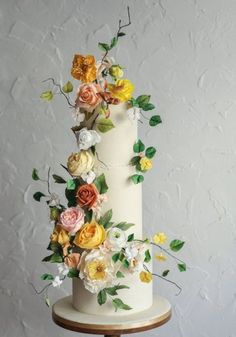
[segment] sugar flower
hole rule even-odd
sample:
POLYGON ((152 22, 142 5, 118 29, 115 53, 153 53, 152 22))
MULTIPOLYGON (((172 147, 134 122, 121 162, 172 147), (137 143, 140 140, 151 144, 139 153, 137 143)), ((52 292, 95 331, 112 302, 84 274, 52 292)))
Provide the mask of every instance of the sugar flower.
POLYGON ((130 242, 125 249, 125 256, 129 263, 129 270, 131 273, 142 270, 144 258, 145 245, 141 243, 137 242, 130 242))
POLYGON ((98 218, 100 217, 102 209, 103 203, 108 201, 108 198, 106 194, 99 194, 97 197, 97 199, 93 206, 91 208, 93 211, 95 217, 98 218))
POLYGON ((140 108, 134 106, 134 107, 129 108, 126 113, 127 113, 128 118, 132 121, 136 121, 140 119, 141 115, 140 114, 140 108))
POLYGON ((94 81, 96 78, 96 67, 95 60, 94 56, 90 55, 82 56, 84 55, 76 54, 74 57, 71 72, 72 77, 85 83, 89 83, 94 81))
POLYGON ((55 287, 59 288, 60 286, 63 282, 64 281, 60 279, 60 276, 56 276, 52 282, 52 286, 55 287))
POLYGON ((76 270, 78 266, 80 261, 80 254, 78 253, 71 253, 64 258, 64 259, 66 266, 70 268, 75 268, 76 270))
POLYGON ((166 261, 167 257, 162 253, 158 254, 156 254, 155 257, 158 261, 162 262, 166 261))
POLYGON ((72 235, 76 233, 81 227, 84 223, 84 210, 79 207, 70 207, 63 212, 61 213, 60 218, 61 226, 67 231, 72 235))
POLYGON ((166 233, 161 232, 160 233, 156 233, 153 238, 154 243, 159 244, 164 244, 166 242, 167 238, 168 237, 164 234, 166 233))
POLYGON ((151 169, 152 167, 152 161, 148 158, 144 156, 144 157, 141 158, 139 163, 140 163, 141 170, 143 171, 147 171, 151 169))
POLYGON ((125 232, 123 230, 113 227, 115 228, 111 228, 107 233, 107 237, 105 243, 104 243, 106 248, 110 248, 110 250, 115 251, 119 251, 126 246, 127 242, 127 240, 125 232))
POLYGON ((143 272, 140 272, 139 276, 141 281, 145 283, 150 283, 152 281, 153 277, 151 273, 146 271, 141 271, 143 272))
POLYGON ((81 112, 81 111, 79 107, 78 107, 74 109, 72 115, 73 118, 77 125, 78 126, 84 121, 85 117, 85 113, 81 112))
POLYGON ((61 264, 57 264, 59 274, 64 275, 62 276, 66 276, 68 274, 69 270, 68 266, 64 263, 59 263, 61 264))
POLYGON ((77 177, 87 173, 92 170, 95 160, 93 155, 91 151, 88 151, 82 150, 78 153, 72 153, 68 159, 67 163, 67 167, 70 174, 73 176, 77 177))
POLYGON ((86 111, 88 112, 92 112, 102 101, 102 99, 99 93, 101 92, 101 88, 98 84, 92 83, 88 84, 84 84, 80 85, 78 89, 76 101, 75 100, 76 107, 82 108, 86 111))
POLYGON ((55 193, 51 193, 50 198, 48 205, 52 207, 58 206, 60 204, 60 200, 58 195, 55 193))
POLYGON ((82 174, 81 177, 87 184, 92 184, 92 183, 96 177, 96 175, 93 171, 89 171, 89 172, 82 174))
POLYGON ((108 84, 108 89, 113 97, 118 99, 123 102, 125 102, 131 99, 133 91, 134 91, 134 86, 131 81, 130 81, 127 79, 120 79, 116 81, 115 84, 108 84))
POLYGON ((104 227, 100 225, 94 220, 90 223, 86 223, 76 235, 75 239, 74 240, 74 244, 81 248, 86 249, 91 249, 98 248, 104 241, 106 237, 106 233, 104 227))
POLYGON ((95 249, 88 253, 84 251, 81 257, 81 262, 79 268, 80 271, 79 276, 84 282, 85 288, 92 293, 97 293, 101 290, 114 284, 116 278, 115 275, 116 270, 110 254, 104 254, 100 249, 95 249))
POLYGON ((54 229, 52 235, 51 233, 50 240, 53 242, 58 242, 60 245, 65 246, 68 242, 69 244, 69 237, 68 233, 65 229, 64 230, 60 224, 57 224, 54 229))
POLYGON ((95 185, 93 184, 84 184, 79 187, 76 193, 76 197, 77 203, 81 206, 79 207, 84 207, 90 209, 94 206, 97 201, 99 193, 95 185))
POLYGON ((119 78, 123 77, 124 73, 124 72, 121 66, 119 65, 112 65, 109 69, 109 74, 116 79, 119 78))
POLYGON ((101 141, 101 136, 94 130, 88 130, 86 127, 75 133, 77 140, 79 151, 83 150, 87 150, 93 146, 101 141))

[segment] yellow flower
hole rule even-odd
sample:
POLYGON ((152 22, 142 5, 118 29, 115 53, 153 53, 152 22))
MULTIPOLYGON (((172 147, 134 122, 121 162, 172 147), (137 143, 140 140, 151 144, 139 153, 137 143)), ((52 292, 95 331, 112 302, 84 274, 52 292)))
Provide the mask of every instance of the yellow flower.
POLYGON ((74 55, 73 63, 71 71, 71 74, 75 79, 80 80, 85 83, 89 83, 94 81, 95 80, 97 75, 96 72, 96 62, 94 56, 90 55, 82 56, 84 55, 75 54, 77 55, 74 55))
POLYGON ((155 235, 153 238, 154 243, 159 244, 164 244, 166 242, 167 238, 168 237, 164 234, 166 233, 161 232, 156 234, 155 235))
POLYGON ((98 247, 102 244, 106 237, 106 233, 104 227, 100 225, 99 225, 95 220, 90 223, 86 223, 79 231, 76 235, 75 240, 74 238, 74 243, 81 248, 86 249, 93 249, 98 247))
POLYGON ((113 67, 112 65, 110 69, 109 67, 109 73, 111 76, 115 78, 119 78, 123 77, 124 73, 122 69, 119 65, 113 65, 113 67))
POLYGON ((149 283, 151 282, 153 278, 151 273, 149 272, 144 271, 140 272, 139 276, 141 281, 145 283, 149 283))
POLYGON ((167 257, 162 253, 158 254, 156 254, 155 257, 158 261, 162 262, 166 261, 167 257))
POLYGON ((98 260, 91 260, 93 261, 89 261, 86 265, 86 268, 88 276, 90 279, 91 280, 104 280, 106 277, 106 269, 107 267, 104 261, 98 260))
POLYGON ((83 150, 82 150, 78 153, 72 153, 68 159, 67 166, 69 173, 73 176, 81 176, 79 175, 85 174, 92 170, 92 169, 94 165, 94 157, 91 151, 83 150))
POLYGON ((64 230, 61 226, 62 225, 57 224, 54 229, 53 233, 51 234, 50 239, 52 241, 57 242, 63 246, 67 244, 68 243, 70 238, 69 237, 68 232, 64 230))
POLYGON ((115 84, 108 84, 108 89, 113 97, 118 99, 123 102, 127 101, 130 99, 131 99, 133 91, 134 91, 134 86, 131 81, 130 81, 127 79, 120 79, 115 82, 115 84))
POLYGON ((151 169, 152 167, 152 162, 149 158, 145 157, 142 157, 139 163, 140 163, 141 169, 143 171, 147 171, 151 169))

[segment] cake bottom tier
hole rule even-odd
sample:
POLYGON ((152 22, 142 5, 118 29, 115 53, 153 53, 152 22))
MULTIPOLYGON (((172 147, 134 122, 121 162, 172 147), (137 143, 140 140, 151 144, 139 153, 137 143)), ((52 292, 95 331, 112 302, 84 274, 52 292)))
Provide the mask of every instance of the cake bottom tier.
POLYGON ((152 282, 148 283, 144 283, 139 280, 139 273, 128 274, 124 279, 124 284, 130 287, 129 289, 123 289, 118 291, 119 295, 115 296, 121 299, 124 303, 128 304, 133 309, 129 310, 118 310, 116 313, 110 299, 108 299, 106 303, 100 306, 97 301, 97 294, 93 294, 88 291, 84 286, 82 281, 77 278, 73 278, 73 292, 72 301, 73 307, 77 310, 82 313, 98 315, 121 316, 137 313, 148 309, 152 306, 153 302, 152 282))

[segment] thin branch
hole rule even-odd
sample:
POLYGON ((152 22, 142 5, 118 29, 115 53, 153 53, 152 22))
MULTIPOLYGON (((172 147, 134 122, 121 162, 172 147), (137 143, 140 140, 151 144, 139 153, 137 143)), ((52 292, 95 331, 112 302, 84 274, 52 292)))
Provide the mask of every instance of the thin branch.
POLYGON ((51 196, 50 185, 50 172, 51 168, 49 166, 48 173, 47 185, 48 187, 48 192, 51 196))
POLYGON ((168 282, 176 286, 179 290, 179 292, 175 295, 177 296, 181 293, 182 289, 177 283, 158 274, 150 272, 150 271, 146 265, 143 265, 144 269, 148 272, 152 274, 152 275, 160 278, 167 282, 168 282))
POLYGON ((151 242, 151 244, 157 247, 173 258, 178 261, 184 264, 185 264, 185 262, 175 256, 166 249, 157 244, 153 242, 151 242))
POLYGON ((70 101, 68 96, 64 93, 60 84, 56 83, 54 79, 53 78, 49 78, 45 80, 42 82, 51 81, 52 81, 53 85, 59 88, 60 92, 60 94, 62 94, 65 98, 67 102, 70 107, 75 108, 75 104, 74 106, 70 101))
POLYGON ((96 156, 99 162, 103 164, 107 169, 109 167, 101 160, 100 160, 97 150, 96 152, 96 156))
POLYGON ((33 287, 34 291, 39 295, 41 294, 52 285, 52 282, 51 282, 43 287, 40 291, 37 290, 33 284, 33 283, 30 282, 29 284, 33 287))

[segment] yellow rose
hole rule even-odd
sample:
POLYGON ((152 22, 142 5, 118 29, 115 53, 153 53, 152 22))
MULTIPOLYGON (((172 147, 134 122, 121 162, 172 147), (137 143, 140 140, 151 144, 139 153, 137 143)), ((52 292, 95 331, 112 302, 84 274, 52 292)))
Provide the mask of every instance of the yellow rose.
POLYGON ((113 97, 118 99, 123 102, 127 101, 130 99, 131 99, 133 91, 134 91, 134 86, 131 81, 130 81, 127 79, 120 79, 115 82, 115 84, 108 84, 108 89, 113 97))
POLYGON ((166 242, 167 238, 168 237, 164 234, 166 233, 161 232, 156 234, 155 234, 153 238, 154 243, 159 244, 164 244, 166 242))
POLYGON ((145 283, 149 283, 151 282, 153 278, 151 273, 149 272, 144 271, 140 272, 139 276, 141 281, 145 283))
POLYGON ((140 161, 140 166, 142 171, 147 171, 151 169, 152 167, 152 162, 149 158, 145 157, 142 157, 140 161))
POLYGON ((106 233, 104 227, 100 225, 95 221, 90 222, 92 223, 86 223, 79 231, 76 235, 75 240, 74 238, 74 243, 81 248, 86 249, 93 249, 99 247, 104 241, 106 237, 106 233))
POLYGON ((122 69, 119 65, 113 65, 113 67, 112 65, 110 69, 109 67, 109 73, 111 76, 115 78, 119 78, 123 77, 124 73, 122 69))
POLYGON ((67 166, 68 170, 71 175, 76 177, 87 173, 92 170, 92 169, 94 165, 94 157, 90 151, 81 150, 79 153, 72 153, 68 159, 67 166))
POLYGON ((57 224, 54 229, 53 233, 51 234, 50 239, 52 241, 57 242, 61 245, 63 246, 67 244, 68 244, 70 238, 69 237, 68 232, 64 230, 61 226, 62 225, 57 224))

